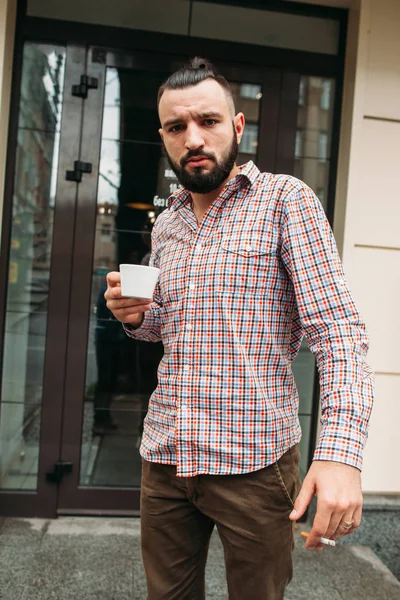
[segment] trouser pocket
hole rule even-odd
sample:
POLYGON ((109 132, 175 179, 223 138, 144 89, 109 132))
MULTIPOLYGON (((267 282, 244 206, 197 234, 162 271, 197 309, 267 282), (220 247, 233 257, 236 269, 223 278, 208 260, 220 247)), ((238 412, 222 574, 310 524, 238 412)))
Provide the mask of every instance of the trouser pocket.
POLYGON ((275 474, 283 496, 290 510, 294 509, 294 503, 300 488, 299 462, 300 456, 298 444, 293 446, 278 459, 273 465, 275 474))

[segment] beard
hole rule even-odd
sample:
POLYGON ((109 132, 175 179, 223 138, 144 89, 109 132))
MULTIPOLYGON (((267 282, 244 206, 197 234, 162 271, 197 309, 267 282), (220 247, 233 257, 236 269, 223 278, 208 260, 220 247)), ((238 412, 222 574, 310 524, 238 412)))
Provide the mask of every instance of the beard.
POLYGON ((225 182, 232 170, 235 164, 239 150, 236 135, 235 128, 232 141, 229 147, 219 161, 213 153, 207 153, 201 149, 191 150, 183 157, 179 164, 172 160, 164 146, 165 152, 170 166, 181 183, 188 191, 199 194, 206 194, 218 188, 225 182), (193 172, 188 172, 184 167, 191 158, 200 156, 211 159, 215 164, 209 172, 203 172, 203 167, 195 167, 193 172))

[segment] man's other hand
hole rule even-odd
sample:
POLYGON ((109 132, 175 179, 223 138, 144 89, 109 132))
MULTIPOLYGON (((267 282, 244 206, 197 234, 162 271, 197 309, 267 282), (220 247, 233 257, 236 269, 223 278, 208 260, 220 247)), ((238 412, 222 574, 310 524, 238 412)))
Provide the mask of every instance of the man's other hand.
POLYGON ((104 295, 108 309, 112 312, 116 319, 123 323, 132 325, 135 327, 139 327, 143 320, 143 314, 151 308, 151 301, 142 299, 121 297, 120 272, 111 272, 107 274, 107 289, 104 295))
POLYGON ((363 499, 362 499, 360 471, 356 468, 343 463, 328 461, 315 460, 312 464, 304 481, 293 510, 289 518, 294 521, 300 518, 306 510, 314 494, 317 494, 317 509, 312 528, 305 545, 307 549, 321 549, 325 547, 318 541, 322 537, 336 539, 351 533, 360 525, 363 499))

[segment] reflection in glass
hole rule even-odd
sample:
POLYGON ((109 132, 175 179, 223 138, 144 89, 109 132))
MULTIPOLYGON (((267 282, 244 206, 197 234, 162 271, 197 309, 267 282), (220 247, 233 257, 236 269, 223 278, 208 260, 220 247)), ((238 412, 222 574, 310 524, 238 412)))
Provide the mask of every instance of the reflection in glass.
POLYGON ((242 139, 239 146, 238 164, 242 164, 250 160, 256 161, 258 147, 259 127, 260 103, 262 96, 262 89, 260 85, 244 83, 229 82, 231 87, 235 104, 236 112, 241 112, 245 115, 246 123, 242 139))
POLYGON ((258 125, 249 123, 247 123, 243 133, 243 136, 240 145, 240 150, 242 154, 250 154, 257 155, 258 137, 258 125))
POLYGON ((65 60, 65 49, 59 46, 26 43, 24 47, 18 126, 8 281, 0 423, 0 489, 37 489, 37 476, 42 394, 50 265, 62 102, 62 95, 65 60))
POLYGON ((325 209, 328 189, 331 149, 334 91, 334 80, 307 76, 302 76, 300 80, 295 155, 295 166, 294 175, 309 185, 318 195, 325 209))
MULTIPOLYGON (((295 164, 294 175, 302 180, 314 190, 326 211, 327 204, 331 148, 334 90, 334 80, 315 77, 302 76, 300 80, 298 102, 297 128, 295 142, 295 164)), ((299 394, 299 411, 303 435, 301 445, 301 469, 303 476, 308 468, 308 451, 310 440, 313 409, 313 398, 315 371, 316 367, 314 358, 309 349, 307 343, 303 340, 299 353, 292 365, 292 369, 294 374, 299 394)))

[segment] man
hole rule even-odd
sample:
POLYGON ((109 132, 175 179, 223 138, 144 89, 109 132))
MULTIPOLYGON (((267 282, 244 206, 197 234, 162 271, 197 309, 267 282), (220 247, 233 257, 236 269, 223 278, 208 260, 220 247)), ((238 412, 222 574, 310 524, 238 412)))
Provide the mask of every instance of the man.
POLYGON ((171 166, 184 186, 170 197, 168 208, 159 216, 153 230, 151 264, 160 267, 160 277, 152 303, 121 297, 119 273, 108 274, 107 305, 132 338, 164 342, 164 355, 159 366, 157 388, 150 401, 141 447, 143 462, 141 507, 142 547, 150 600, 204 599, 204 570, 211 531, 216 524, 224 549, 230 600, 281 600, 292 575, 293 522, 303 515, 314 494, 318 495, 317 510, 306 548, 322 549, 320 537, 339 538, 360 525, 362 503, 360 470, 372 400, 373 377, 365 359, 368 344, 365 328, 350 296, 332 234, 319 201, 307 186, 291 176, 260 173, 252 162, 238 168, 236 158, 244 127, 244 114, 236 114, 229 85, 206 60, 194 58, 188 66, 173 74, 159 90, 160 133, 171 166), (317 360, 320 375, 322 412, 320 437, 313 461, 297 498, 299 425, 297 393, 290 366, 299 348, 303 332, 317 360))

